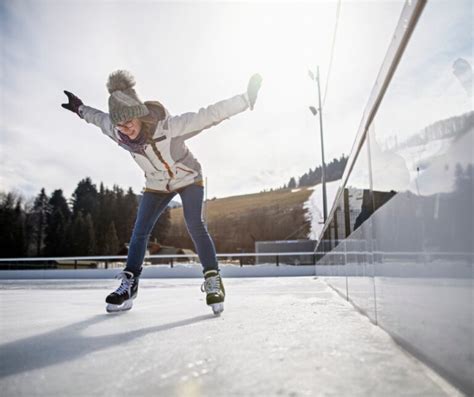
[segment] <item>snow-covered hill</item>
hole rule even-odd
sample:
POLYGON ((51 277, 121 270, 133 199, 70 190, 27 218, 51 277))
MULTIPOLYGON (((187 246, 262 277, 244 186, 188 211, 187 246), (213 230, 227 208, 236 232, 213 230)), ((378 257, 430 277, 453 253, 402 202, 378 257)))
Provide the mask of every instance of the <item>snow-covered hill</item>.
MULTIPOLYGON (((318 237, 324 225, 323 210, 322 185, 319 184, 312 187, 313 192, 309 198, 304 204, 304 209, 307 211, 305 215, 306 219, 310 222, 310 231, 308 235, 308 239, 316 240, 318 237)), ((337 194, 338 189, 341 183, 341 180, 338 180, 326 183, 328 214, 330 210, 337 194)))

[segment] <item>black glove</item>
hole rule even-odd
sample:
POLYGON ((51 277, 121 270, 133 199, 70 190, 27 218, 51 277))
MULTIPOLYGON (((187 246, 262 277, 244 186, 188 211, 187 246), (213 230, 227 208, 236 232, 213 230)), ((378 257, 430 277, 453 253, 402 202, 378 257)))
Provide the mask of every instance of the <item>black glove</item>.
POLYGON ((80 99, 70 92, 66 91, 64 91, 68 98, 68 103, 62 104, 61 105, 62 107, 75 113, 80 117, 82 116, 79 113, 79 107, 84 104, 83 103, 80 99))
POLYGON ((247 91, 250 103, 250 109, 253 110, 262 81, 262 79, 261 75, 257 73, 252 76, 249 81, 247 91))

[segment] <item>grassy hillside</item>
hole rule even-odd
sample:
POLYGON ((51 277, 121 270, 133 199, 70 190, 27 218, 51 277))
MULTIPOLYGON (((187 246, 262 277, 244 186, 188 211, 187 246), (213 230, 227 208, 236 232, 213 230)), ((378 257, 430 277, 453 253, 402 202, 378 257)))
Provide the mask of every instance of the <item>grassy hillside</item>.
MULTIPOLYGON (((303 205, 313 191, 305 188, 293 192, 289 189, 283 189, 275 191, 216 199, 207 201, 205 212, 209 230, 214 240, 218 252, 237 252, 241 250, 245 252, 254 252, 254 241, 275 240, 305 238, 309 231, 309 226, 304 217, 303 205)), ((171 226, 165 244, 186 248, 195 249, 185 227, 182 208, 173 208, 171 212, 171 226)))

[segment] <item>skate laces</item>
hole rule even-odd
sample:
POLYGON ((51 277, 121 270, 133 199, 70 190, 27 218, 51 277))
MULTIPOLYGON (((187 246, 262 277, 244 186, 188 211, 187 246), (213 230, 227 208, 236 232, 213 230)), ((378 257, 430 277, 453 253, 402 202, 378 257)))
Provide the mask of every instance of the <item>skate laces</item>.
POLYGON ((122 281, 120 285, 115 292, 116 294, 121 295, 128 291, 130 295, 130 290, 134 280, 133 275, 130 275, 130 277, 128 277, 126 272, 120 272, 116 277, 117 279, 121 279, 122 281))
POLYGON ((221 285, 220 278, 217 274, 217 276, 213 276, 209 277, 205 280, 201 286, 201 290, 202 292, 211 293, 219 293, 221 290, 221 285))

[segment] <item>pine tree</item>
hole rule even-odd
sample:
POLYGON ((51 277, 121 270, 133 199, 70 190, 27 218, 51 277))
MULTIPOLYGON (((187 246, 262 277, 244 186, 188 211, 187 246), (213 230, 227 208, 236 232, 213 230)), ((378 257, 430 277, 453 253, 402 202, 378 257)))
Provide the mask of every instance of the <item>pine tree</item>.
POLYGON ((299 183, 299 187, 308 186, 310 185, 309 180, 309 176, 306 172, 304 175, 300 177, 299 183))
POLYGON ((82 212, 78 212, 73 219, 68 230, 69 251, 71 256, 80 256, 84 255, 83 248, 84 248, 83 237, 84 239, 85 222, 83 217, 82 212))
POLYGON ((115 222, 111 221, 107 230, 105 237, 104 250, 104 254, 107 255, 116 255, 120 249, 119 240, 117 236, 116 228, 115 227, 115 222))
POLYGON ((68 234, 71 240, 70 251, 72 256, 86 256, 95 254, 96 247, 95 236, 92 218, 90 214, 83 216, 82 212, 79 212, 74 219, 68 234))
POLYGON ((97 250, 98 254, 102 255, 109 254, 106 246, 106 238, 107 230, 108 226, 113 219, 113 213, 115 205, 113 193, 108 189, 104 187, 103 183, 101 183, 100 188, 98 195, 98 213, 94 221, 95 229, 96 240, 97 250))
POLYGON ((127 229, 127 210, 125 203, 124 192, 121 188, 114 184, 113 189, 114 205, 113 209, 112 218, 114 221, 118 238, 120 241, 124 241, 130 238, 129 233, 127 229))
POLYGON ((34 202, 32 213, 33 217, 33 228, 34 239, 36 247, 36 255, 40 256, 43 248, 47 223, 47 218, 50 210, 49 208, 48 197, 45 192, 45 188, 42 188, 40 194, 36 198, 34 202))
POLYGON ((96 240, 95 236, 93 220, 91 214, 87 214, 85 218, 85 223, 84 236, 83 242, 84 246, 83 251, 85 255, 96 255, 96 240))
POLYGON ((137 195, 133 192, 132 188, 129 188, 124 198, 123 205, 123 212, 121 215, 123 219, 124 225, 124 233, 122 239, 119 238, 120 246, 127 242, 129 242, 134 226, 137 213, 138 205, 138 200, 137 195))
POLYGON ((61 256, 67 254, 66 229, 71 216, 71 212, 64 196, 62 190, 58 189, 53 192, 49 201, 50 211, 47 217, 47 222, 45 244, 45 254, 48 256, 61 256))
POLYGON ((65 240, 66 236, 66 230, 68 221, 64 216, 62 212, 56 209, 48 217, 48 224, 46 229, 45 248, 45 256, 61 256, 67 254, 67 244, 65 240))
POLYGON ((22 207, 22 199, 11 193, 5 194, 1 193, 0 196, 0 256, 5 257, 20 257, 26 255, 27 241, 25 222, 26 215, 22 207))
POLYGON ((74 218, 79 212, 82 212, 85 217, 86 214, 90 214, 94 217, 96 216, 98 207, 98 193, 95 185, 94 185, 89 177, 87 177, 79 182, 72 196, 73 208, 73 214, 74 218))
POLYGON ((10 257, 10 247, 13 240, 13 235, 12 237, 10 226, 13 220, 14 196, 10 193, 6 194, 2 194, 0 205, 0 255, 3 257, 10 257))
POLYGON ((65 225, 65 234, 63 246, 64 252, 63 256, 74 256, 76 251, 76 245, 74 239, 74 225, 75 221, 71 218, 65 225))
POLYGON ((291 189, 297 188, 295 187, 297 186, 296 183, 295 178, 293 177, 292 177, 289 182, 288 184, 288 188, 291 189))
POLYGON ((13 234, 13 242, 12 247, 13 251, 12 256, 17 257, 21 257, 26 256, 28 244, 27 245, 26 226, 25 222, 26 218, 26 215, 22 207, 22 198, 18 197, 16 205, 14 211, 14 223, 12 224, 13 234))
POLYGON ((51 207, 52 210, 57 210, 61 212, 63 216, 68 220, 71 215, 71 211, 68 204, 66 199, 63 194, 63 191, 60 189, 56 189, 58 190, 53 191, 49 203, 51 207))
POLYGON ((24 221, 25 237, 25 256, 35 256, 36 252, 35 233, 34 235, 35 227, 35 216, 33 212, 34 202, 34 198, 32 198, 23 204, 24 221))

